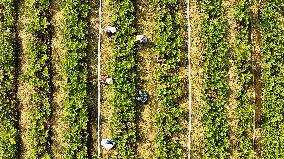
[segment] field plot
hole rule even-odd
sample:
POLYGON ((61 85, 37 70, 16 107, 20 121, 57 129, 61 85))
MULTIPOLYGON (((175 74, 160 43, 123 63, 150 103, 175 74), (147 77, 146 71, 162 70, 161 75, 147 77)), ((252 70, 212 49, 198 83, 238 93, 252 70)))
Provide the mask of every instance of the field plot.
POLYGON ((250 6, 249 2, 244 0, 245 1, 239 1, 236 7, 235 16, 238 27, 235 46, 236 46, 235 57, 236 64, 237 70, 236 72, 238 76, 238 83, 239 88, 236 94, 238 123, 236 134, 238 142, 236 146, 237 152, 241 158, 247 157, 251 158, 255 155, 253 146, 254 134, 254 113, 255 107, 253 103, 253 95, 252 91, 253 87, 253 78, 252 55, 252 49, 250 33, 250 17, 249 19, 250 13, 250 6))
POLYGON ((204 102, 202 99, 203 74, 203 70, 201 66, 202 64, 202 54, 201 31, 201 15, 200 6, 198 2, 199 1, 191 0, 190 3, 190 11, 191 38, 191 50, 190 54, 191 58, 191 68, 192 90, 192 120, 191 143, 191 157, 193 158, 197 158, 204 155, 204 130, 202 122, 202 112, 204 104, 204 102))
POLYGON ((155 119, 154 117, 156 113, 158 106, 158 99, 156 89, 157 85, 157 81, 155 79, 155 72, 157 69, 157 60, 155 52, 154 44, 153 44, 156 38, 155 29, 155 6, 152 1, 148 1, 139 0, 137 3, 137 32, 140 34, 147 35, 149 43, 146 45, 139 45, 137 51, 138 75, 139 79, 138 85, 142 90, 146 90, 150 97, 148 103, 139 106, 137 115, 138 117, 138 147, 137 149, 139 158, 154 158, 154 153, 157 146, 155 142, 155 138, 157 130, 154 123, 155 119))
POLYGON ((247 158, 284 158, 283 124, 284 86, 283 79, 284 21, 283 12, 284 4, 283 0, 156 0, 0 0, 0 158, 7 159, 17 158, 22 159, 38 158, 53 159, 67 159, 71 158, 90 159, 102 158, 141 159, 224 158, 238 159, 247 158), (107 138, 114 142, 114 146, 109 150, 99 142, 107 138), (116 27, 116 32, 109 36, 105 31, 106 26, 116 27), (137 39, 137 35, 147 36, 147 42, 143 43, 137 39), (140 91, 146 92, 147 101, 142 103, 140 91), (106 75, 111 78, 110 84, 103 83, 102 78, 106 75), (190 23, 186 23, 188 14, 190 23), (102 13, 99 17, 100 4, 102 13))
POLYGON ((283 131, 283 111, 284 107, 283 98, 283 60, 284 38, 284 31, 281 25, 280 17, 283 16, 283 9, 281 14, 281 9, 277 9, 277 6, 283 6, 284 1, 264 1, 262 8, 263 8, 261 18, 261 34, 262 38, 261 42, 261 46, 263 53, 263 63, 264 67, 263 72, 264 88, 263 119, 263 123, 262 127, 264 136, 263 146, 264 158, 284 158, 283 131), (268 23, 266 22, 271 21, 268 23))
POLYGON ((204 47, 204 61, 203 65, 204 73, 204 93, 203 97, 205 101, 204 113, 203 118, 205 134, 205 156, 209 158, 227 158, 228 154, 230 133, 229 130, 229 126, 226 115, 226 107, 228 104, 228 93, 229 89, 228 76, 228 45, 226 41, 225 34, 225 10, 223 5, 223 1, 214 1, 210 2, 206 1, 202 1, 201 8, 203 12, 204 16, 202 26, 202 39, 204 47))
POLYGON ((15 1, 0 1, 1 14, 0 25, 0 79, 0 158, 16 158, 18 155, 18 151, 19 145, 16 143, 19 141, 18 118, 18 114, 16 98, 17 84, 16 78, 17 78, 17 64, 17 59, 16 48, 14 48, 15 40, 16 36, 17 36, 15 28, 16 12, 14 5, 15 5, 15 1))
POLYGON ((136 49, 135 36, 136 32, 135 23, 135 7, 133 2, 129 0, 123 1, 113 1, 111 8, 114 10, 112 18, 112 24, 119 30, 116 34, 111 37, 112 47, 112 61, 110 65, 110 74, 113 79, 113 82, 111 86, 111 97, 110 101, 112 110, 112 118, 111 127, 112 131, 111 136, 117 143, 116 150, 116 156, 119 158, 135 158, 136 154, 137 140, 137 125, 136 121, 137 107, 136 97, 137 91, 137 80, 136 49))
POLYGON ((64 158, 88 158, 87 147, 87 127, 89 119, 89 115, 87 101, 87 81, 88 75, 86 59, 87 55, 87 47, 88 43, 87 39, 88 31, 88 25, 87 18, 89 14, 90 7, 89 4, 82 1, 67 1, 69 0, 63 2, 63 45, 66 50, 65 54, 62 61, 64 84, 64 94, 62 103, 63 107, 63 119, 65 126, 63 133, 64 151, 64 158))

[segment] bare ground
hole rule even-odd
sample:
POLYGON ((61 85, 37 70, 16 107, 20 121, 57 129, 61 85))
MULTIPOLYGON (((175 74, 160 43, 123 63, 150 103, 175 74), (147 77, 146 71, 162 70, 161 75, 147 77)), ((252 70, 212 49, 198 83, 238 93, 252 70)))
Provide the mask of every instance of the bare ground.
POLYGON ((99 25, 98 16, 98 10, 99 4, 98 0, 93 0, 95 1, 90 1, 91 10, 90 13, 89 32, 89 36, 88 41, 89 39, 88 56, 88 67, 89 71, 88 88, 88 103, 90 116, 90 120, 88 126, 88 134, 89 132, 88 143, 89 153, 92 157, 93 156, 97 155, 97 145, 98 147, 97 140, 98 140, 97 133, 97 102, 97 71, 97 66, 98 58, 97 60, 98 34, 99 25))
MULTIPOLYGON (((20 133, 21 137, 20 139, 21 145, 20 154, 20 158, 29 158, 30 150, 28 142, 28 129, 29 125, 28 112, 29 112, 28 105, 30 90, 31 90, 27 81, 23 80, 19 80, 19 84, 18 93, 17 95, 19 100, 20 118, 20 133)), ((19 56, 19 62, 20 66, 19 67, 20 69, 19 74, 19 78, 23 77, 23 76, 27 70, 28 66, 27 61, 26 46, 28 37, 25 31, 25 25, 27 22, 27 20, 25 16, 25 9, 24 11, 25 5, 25 1, 20 1, 19 4, 19 8, 18 12, 19 16, 18 22, 16 26, 19 34, 19 49, 20 47, 19 56)))
POLYGON ((62 117, 63 110, 62 105, 62 100, 64 93, 63 87, 64 83, 64 81, 62 77, 62 68, 61 61, 65 51, 63 50, 62 43, 63 38, 61 32, 62 26, 62 22, 63 14, 60 10, 60 6, 61 6, 63 1, 59 0, 52 0, 51 3, 50 12, 51 12, 52 38, 52 57, 53 73, 53 77, 52 81, 54 85, 53 103, 52 104, 53 108, 52 121, 52 152, 54 156, 54 158, 59 159, 63 159, 63 143, 62 138, 64 126, 63 122, 61 121, 62 117))
POLYGON ((252 27, 252 36, 251 36, 253 47, 253 66, 254 72, 254 87, 255 93, 254 91, 255 112, 255 131, 254 142, 256 154, 256 158, 263 158, 263 145, 262 140, 263 142, 263 137, 261 125, 262 124, 263 100, 263 93, 262 95, 263 89, 263 85, 262 70, 263 72, 262 54, 260 48, 261 43, 260 26, 258 17, 260 12, 260 4, 256 3, 254 3, 251 7, 251 11, 252 11, 251 15, 252 27))
POLYGON ((230 154, 230 158, 238 158, 237 145, 238 139, 236 135, 238 124, 237 107, 236 94, 240 88, 238 84, 238 80, 237 71, 236 65, 234 61, 234 56, 236 48, 235 43, 237 31, 237 26, 234 16, 235 18, 235 12, 236 0, 226 0, 224 3, 225 8, 226 12, 225 18, 226 20, 227 39, 226 39, 228 43, 228 49, 229 66, 228 73, 229 91, 229 95, 228 104, 226 109, 227 113, 227 119, 229 124, 230 130, 230 146, 229 150, 230 154))
POLYGON ((188 46, 187 17, 187 5, 185 1, 181 1, 179 5, 180 7, 178 12, 179 20, 180 18, 181 31, 180 35, 181 39, 181 55, 182 61, 181 66, 179 71, 179 75, 183 81, 182 84, 183 95, 179 103, 183 113, 184 113, 182 117, 180 119, 180 125, 181 131, 178 135, 177 137, 181 144, 183 149, 183 158, 187 158, 188 156, 188 139, 189 131, 188 127, 189 121, 189 93, 188 86, 189 82, 188 73, 188 57, 189 53, 188 50, 188 46))
POLYGON ((136 6, 137 4, 137 20, 138 34, 141 34, 147 36, 149 41, 147 45, 140 45, 137 53, 138 63, 139 84, 140 89, 145 90, 149 96, 149 100, 147 104, 140 105, 138 109, 139 114, 138 115, 138 131, 139 136, 138 141, 138 158, 154 158, 154 151, 157 146, 155 142, 156 131, 157 132, 154 121, 155 121, 155 116, 158 105, 157 96, 157 83, 155 79, 155 72, 157 69, 157 60, 154 46, 155 36, 155 8, 153 3, 149 0, 138 0, 136 6))
POLYGON ((191 16, 190 14, 191 30, 191 50, 190 54, 191 58, 191 67, 192 89, 192 120, 191 143, 191 151, 190 153, 192 158, 201 158, 204 154, 204 129, 202 123, 202 109, 204 105, 204 101, 202 99, 203 90, 203 86, 204 80, 203 81, 202 56, 203 52, 201 38, 201 15, 199 5, 197 0, 190 0, 190 10, 191 16))
MULTIPOLYGON (((111 106, 109 102, 111 92, 107 85, 100 85, 102 86, 101 91, 101 139, 106 138, 110 138, 111 132, 111 119, 112 115, 111 113, 112 111, 111 106)), ((110 73, 109 66, 109 65, 111 61, 111 50, 110 39, 104 34, 102 35, 101 56, 101 75, 108 74, 110 73)), ((111 26, 111 19, 110 19, 112 14, 111 11, 110 0, 105 0, 107 1, 103 1, 102 16, 102 26, 103 30, 106 26, 111 26)), ((106 151, 105 149, 101 149, 102 157, 103 158, 111 158, 111 157, 114 152, 115 151, 106 151)))

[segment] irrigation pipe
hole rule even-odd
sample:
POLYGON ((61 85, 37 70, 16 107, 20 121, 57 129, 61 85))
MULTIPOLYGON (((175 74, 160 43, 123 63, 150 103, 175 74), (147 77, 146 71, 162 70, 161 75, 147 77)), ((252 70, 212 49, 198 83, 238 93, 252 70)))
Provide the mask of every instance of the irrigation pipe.
POLYGON ((190 55, 191 47, 191 40, 190 33, 191 35, 190 18, 190 4, 189 0, 187 0, 187 22, 188 40, 188 82, 188 91, 189 89, 188 97, 189 101, 188 102, 189 116, 188 139, 188 159, 190 159, 191 143, 191 139, 192 121, 192 95, 191 88, 192 90, 191 79, 191 59, 190 55))
POLYGON ((98 102, 97 119, 97 128, 98 126, 97 135, 97 143, 98 157, 100 157, 101 151, 100 140, 101 129, 100 125, 101 113, 101 87, 100 83, 101 73, 101 44, 102 26, 101 22, 102 20, 102 0, 100 0, 99 3, 99 27, 98 44, 98 75, 97 73, 98 77, 97 81, 98 85, 98 102))

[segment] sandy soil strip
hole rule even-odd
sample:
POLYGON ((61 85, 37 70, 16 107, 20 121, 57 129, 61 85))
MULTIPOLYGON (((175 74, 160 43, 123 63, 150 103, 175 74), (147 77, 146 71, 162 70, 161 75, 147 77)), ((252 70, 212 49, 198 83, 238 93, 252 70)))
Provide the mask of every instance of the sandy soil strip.
POLYGON ((202 63, 202 52, 203 54, 201 39, 201 15, 199 5, 197 0, 190 0, 190 6, 191 14, 190 18, 191 22, 191 64, 192 70, 191 68, 192 86, 192 122, 191 145, 191 158, 202 158, 200 157, 204 155, 204 130, 201 117, 202 117, 202 109, 204 105, 204 103, 202 99, 202 94, 203 84, 204 82, 202 78, 203 74, 202 63))
MULTIPOLYGON (((18 96, 19 102, 20 119, 19 123, 20 125, 21 145, 20 154, 20 158, 29 158, 29 154, 30 152, 28 142, 28 132, 27 130, 29 126, 28 114, 29 110, 28 107, 29 95, 30 89, 28 84, 27 81, 21 80, 19 80, 18 96)), ((26 72, 28 67, 27 62, 26 46, 28 37, 25 31, 25 25, 27 22, 27 20, 25 16, 25 9, 24 11, 25 6, 25 2, 24 0, 19 2, 19 8, 18 12, 19 16, 19 19, 17 23, 17 28, 19 35, 19 64, 20 64, 19 69, 20 67, 19 74, 19 79, 26 72)))
POLYGON ((144 35, 148 37, 148 44, 144 45, 139 45, 137 54, 138 68, 139 81, 138 85, 141 89, 146 91, 149 96, 149 100, 147 104, 140 105, 138 109, 138 135, 138 158, 154 158, 154 151, 157 146, 155 143, 156 130, 154 120, 155 122, 155 116, 158 105, 157 92, 157 83, 155 77, 155 72, 157 69, 157 60, 155 52, 154 44, 155 38, 155 8, 154 3, 150 0, 137 0, 137 26, 138 34, 144 35))
POLYGON ((88 141, 88 152, 90 156, 94 156, 97 155, 97 102, 97 61, 97 57, 98 31, 98 13, 99 1, 97 0, 92 0, 94 1, 90 1, 91 11, 90 9, 89 30, 89 34, 88 38, 89 42, 88 51, 88 70, 89 74, 88 85, 88 102, 90 117, 88 127, 88 134, 89 132, 88 141))
POLYGON ((229 88, 230 86, 229 92, 229 96, 227 108, 227 118, 230 128, 230 145, 229 150, 230 154, 230 158, 237 158, 238 154, 237 153, 237 142, 238 140, 236 134, 238 124, 237 109, 236 93, 237 93, 239 89, 237 71, 236 65, 234 61, 234 56, 236 48, 235 44, 235 40, 237 32, 237 26, 234 16, 235 18, 235 12, 236 0, 227 0, 223 2, 225 7, 226 13, 225 17, 226 19, 226 27, 227 33, 228 49, 229 67, 228 74, 229 88))
MULTIPOLYGON (((101 134, 101 139, 108 138, 110 138, 111 132, 111 106, 109 102, 111 92, 107 85, 101 85, 101 134)), ((103 33, 102 37, 101 54, 101 75, 107 74, 111 73, 109 71, 109 65, 111 61, 111 52, 110 39, 106 37, 107 36, 103 33)), ((104 29, 106 26, 111 25, 111 10, 110 1, 108 0, 103 0, 102 16, 102 28, 104 29)), ((113 151, 106 151, 105 149, 101 149, 102 157, 103 158, 111 158, 113 151)))
POLYGON ((62 78, 62 67, 61 62, 64 52, 61 42, 63 39, 61 34, 62 24, 63 13, 60 11, 60 7, 64 1, 61 0, 51 1, 51 5, 50 10, 52 17, 51 16, 52 34, 52 55, 53 73, 53 77, 52 81, 54 85, 53 103, 52 126, 52 151, 55 159, 63 159, 63 150, 62 143, 63 133, 62 131, 64 126, 62 120, 61 122, 62 112, 62 103, 61 103, 63 96, 64 93, 63 88, 63 84, 64 82, 62 78))
POLYGON ((179 140, 182 146, 183 150, 183 154, 182 158, 187 158, 188 156, 188 117, 189 109, 188 111, 188 106, 189 102, 188 95, 189 90, 188 89, 188 82, 189 84, 188 77, 188 44, 187 19, 187 6, 186 1, 181 1, 179 5, 178 15, 180 20, 179 23, 180 23, 181 35, 180 33, 181 41, 181 55, 182 61, 181 66, 179 70, 179 74, 182 80, 182 90, 183 92, 182 97, 179 103, 183 113, 182 118, 180 118, 180 125, 181 131, 178 135, 177 137, 179 140))
POLYGON ((254 96, 255 108, 255 137, 254 142, 255 144, 256 158, 263 158, 262 146, 263 138, 262 130, 261 126, 262 122, 263 102, 263 85, 262 70, 263 72, 262 54, 260 48, 261 39, 260 30, 260 23, 259 19, 260 9, 260 5, 257 0, 257 2, 252 2, 251 10, 252 10, 251 16, 252 26, 252 34, 251 39, 252 37, 253 51, 253 57, 254 81, 254 86, 255 92, 254 96))

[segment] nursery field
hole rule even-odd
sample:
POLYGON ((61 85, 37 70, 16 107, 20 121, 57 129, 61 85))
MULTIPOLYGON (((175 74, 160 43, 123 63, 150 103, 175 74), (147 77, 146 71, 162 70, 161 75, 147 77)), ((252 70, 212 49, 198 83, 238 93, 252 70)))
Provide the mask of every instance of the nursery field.
POLYGON ((96 0, 0 0, 0 159, 94 159, 98 158, 147 159, 218 158, 223 159, 254 158, 261 159, 284 158, 284 0, 96 0), (100 143, 103 139, 110 139, 114 144, 113 149, 107 150, 100 143), (144 103, 138 100, 140 90, 147 92, 148 100, 144 103), (109 36, 105 33, 106 26, 114 26, 118 31, 109 36), (105 75, 111 76, 111 84, 104 84, 100 79, 105 75), (147 43, 141 43, 136 39, 136 35, 143 35, 147 37, 147 43))

